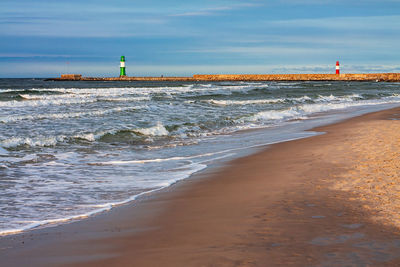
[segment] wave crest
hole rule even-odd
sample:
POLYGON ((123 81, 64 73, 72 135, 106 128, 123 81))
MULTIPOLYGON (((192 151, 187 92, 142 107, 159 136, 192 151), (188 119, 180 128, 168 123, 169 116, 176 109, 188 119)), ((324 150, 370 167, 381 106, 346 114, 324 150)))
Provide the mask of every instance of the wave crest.
POLYGON ((126 129, 119 130, 115 129, 95 132, 93 133, 89 132, 76 134, 71 136, 61 135, 56 136, 34 137, 13 137, 0 141, 1 147, 10 148, 22 146, 39 147, 46 147, 55 146, 60 143, 71 142, 79 142, 83 141, 92 142, 98 141, 109 142, 137 142, 143 140, 143 137, 157 137, 168 136, 169 132, 162 123, 158 122, 156 125, 148 128, 126 129))
POLYGON ((137 132, 143 135, 148 136, 165 136, 169 134, 168 130, 166 129, 162 123, 158 122, 155 126, 147 128, 142 128, 134 130, 133 131, 133 132, 137 132))
POLYGON ((144 106, 134 106, 132 107, 119 107, 110 109, 102 110, 96 110, 84 112, 59 113, 44 114, 30 115, 26 115, 8 116, 0 117, 0 122, 7 123, 19 121, 24 120, 31 120, 54 119, 58 119, 77 118, 87 116, 93 117, 100 116, 113 113, 127 111, 132 110, 136 110, 146 107, 144 106))

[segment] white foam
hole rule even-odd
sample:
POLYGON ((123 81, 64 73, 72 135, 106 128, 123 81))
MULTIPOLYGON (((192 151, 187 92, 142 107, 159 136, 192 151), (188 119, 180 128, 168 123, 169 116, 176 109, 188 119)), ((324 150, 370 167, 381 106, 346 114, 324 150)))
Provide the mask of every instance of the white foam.
POLYGON ((85 112, 81 112, 59 113, 44 114, 30 115, 24 115, 8 116, 0 117, 0 122, 7 123, 19 121, 24 120, 30 120, 53 119, 65 119, 69 118, 90 117, 100 116, 113 113, 126 111, 131 110, 137 110, 143 108, 143 106, 136 106, 132 107, 119 107, 110 109, 96 110, 85 112))
POLYGON ((136 129, 132 131, 138 132, 144 135, 149 136, 165 136, 169 134, 168 130, 163 126, 161 122, 157 122, 157 125, 153 126, 154 127, 136 129))
POLYGON ((301 105, 282 110, 272 110, 259 112, 249 117, 245 117, 236 121, 240 123, 247 122, 274 122, 291 120, 296 119, 306 119, 309 115, 317 113, 344 109, 353 107, 374 105, 383 104, 400 103, 400 98, 395 95, 377 100, 367 100, 353 101, 352 98, 357 98, 361 97, 355 94, 354 95, 342 97, 340 98, 332 96, 324 97, 320 97, 322 103, 306 104, 301 105), (329 99, 329 101, 336 100, 340 102, 325 102, 324 100, 329 99))
POLYGON ((56 136, 38 137, 34 138, 26 137, 11 137, 11 138, 0 141, 0 144, 4 147, 8 148, 15 147, 22 145, 35 146, 39 146, 43 147, 48 146, 53 146, 57 144, 58 142, 62 142, 67 139, 67 136, 63 135, 59 135, 61 136, 56 136))
POLYGON ((90 91, 92 92, 82 93, 83 92, 77 93, 68 93, 60 95, 38 95, 20 94, 19 96, 26 100, 56 100, 65 99, 63 100, 70 99, 91 99, 89 98, 105 101, 148 101, 152 98, 148 96, 138 96, 127 94, 125 94, 119 90, 117 91, 105 91, 101 93, 90 91))
POLYGON ((184 179, 197 172, 207 167, 207 165, 201 164, 191 164, 190 168, 185 168, 185 170, 181 171, 179 176, 174 179, 168 181, 164 181, 161 187, 143 192, 132 196, 128 198, 121 201, 113 202, 102 204, 95 205, 96 209, 86 213, 60 218, 43 220, 39 221, 34 221, 25 226, 19 228, 13 229, 7 229, 0 231, 0 236, 20 233, 28 230, 47 225, 63 223, 75 220, 83 219, 94 215, 103 212, 110 210, 114 207, 129 203, 144 195, 156 192, 168 187, 177 182, 184 179))
POLYGON ((289 98, 288 100, 296 102, 304 102, 313 100, 308 96, 306 94, 305 96, 294 98, 289 98))
POLYGON ((95 214, 106 211, 112 208, 112 205, 99 209, 95 210, 94 211, 83 214, 56 219, 51 219, 39 221, 35 221, 23 227, 22 227, 15 229, 8 229, 1 231, 0 232, 0 236, 1 236, 20 233, 27 230, 39 227, 40 226, 52 224, 62 223, 67 222, 73 220, 83 219, 95 214))
POLYGON ((12 101, 4 101, 0 102, 0 107, 9 108, 14 108, 33 107, 51 105, 71 105, 75 104, 92 103, 97 101, 97 99, 89 98, 75 98, 73 99, 61 99, 41 100, 19 101, 14 100, 12 101))
MULTIPOLYGON (((187 92, 193 90, 192 86, 188 86, 172 87, 126 87, 94 88, 47 88, 44 90, 49 91, 58 92, 67 95, 73 96, 98 97, 109 97, 127 95, 148 95, 151 93, 158 93, 163 92, 161 93, 174 92, 187 92)), ((32 90, 36 90, 39 92, 42 90, 38 89, 30 89, 32 90)), ((66 96, 67 98, 70 96, 66 96)))
MULTIPOLYGON (((0 141, 0 145, 7 148, 16 147, 22 145, 34 146, 41 147, 54 146, 61 142, 64 142, 72 139, 72 138, 85 140, 91 142, 98 140, 104 136, 108 134, 114 134, 118 132, 118 129, 112 129, 110 130, 99 131, 94 133, 81 133, 75 134, 71 136, 62 135, 52 136, 30 137, 13 137, 6 139, 0 141)), ((159 121, 155 126, 147 128, 140 128, 128 130, 134 133, 139 133, 146 136, 165 136, 169 134, 168 130, 162 125, 159 121)))
POLYGON ((73 136, 76 138, 86 140, 92 142, 94 142, 99 136, 100 135, 96 135, 92 133, 88 133, 86 134, 80 134, 73 136))
MULTIPOLYGON (((333 96, 332 94, 328 96, 324 96, 320 95, 316 98, 314 100, 310 97, 306 95, 301 97, 293 97, 282 99, 283 98, 271 99, 264 99, 242 100, 216 100, 212 99, 208 100, 204 100, 200 101, 212 104, 221 106, 234 105, 241 105, 262 104, 266 104, 283 103, 289 101, 296 102, 300 102, 300 103, 308 101, 322 102, 345 101, 354 101, 354 98, 363 98, 359 94, 355 94, 342 96, 333 96)), ((193 103, 196 101, 187 101, 185 103, 193 103)))
POLYGON ((303 119, 305 118, 304 114, 303 114, 294 108, 288 108, 290 109, 282 110, 277 110, 263 111, 256 114, 247 119, 247 121, 272 121, 292 119, 303 119))
POLYGON ((104 98, 99 98, 99 100, 106 101, 124 102, 128 102, 145 101, 150 101, 151 99, 151 97, 146 96, 144 97, 122 97, 104 98))
MULTIPOLYGON (((60 135, 56 136, 52 136, 30 137, 13 137, 6 139, 0 141, 0 144, 4 147, 9 148, 21 146, 25 145, 33 147, 47 147, 54 146, 60 143, 70 140, 72 138, 65 135, 60 135)), ((84 134, 84 133, 71 136, 74 138, 84 139, 88 141, 94 141, 99 138, 107 132, 102 132, 97 134, 90 133, 84 134)))
MULTIPOLYGON (((136 87, 114 88, 46 88, 45 91, 52 92, 56 92, 61 93, 56 95, 42 95, 20 94, 21 97, 25 99, 25 101, 15 101, 17 100, 0 102, 0 107, 14 108, 29 107, 52 105, 68 105, 90 103, 103 100, 110 101, 148 101, 152 99, 147 95, 155 93, 157 94, 172 95, 186 93, 197 95, 206 95, 210 93, 226 94, 229 95, 235 91, 240 91, 245 92, 257 88, 266 88, 270 85, 259 83, 244 84, 227 86, 217 86, 212 84, 206 85, 192 85, 176 87, 136 87)), ((44 90, 34 88, 28 90, 40 92, 44 90)), ((6 92, 8 90, 2 90, 2 92, 6 92)), ((14 91, 18 92, 18 90, 9 90, 14 91)))
POLYGON ((74 134, 74 138, 76 138, 86 140, 92 142, 93 142, 99 139, 105 135, 108 134, 113 134, 117 132, 117 130, 109 130, 107 131, 102 131, 95 133, 83 133, 75 135, 74 134))
POLYGON ((332 95, 326 96, 319 95, 317 99, 315 99, 315 102, 340 102, 338 101, 345 102, 350 102, 354 101, 355 98, 361 98, 363 97, 358 94, 354 94, 341 96, 335 96, 331 94, 332 95))
POLYGON ((319 95, 317 100, 316 98, 316 101, 325 102, 329 102, 336 101, 340 100, 340 98, 332 95, 332 94, 329 96, 325 96, 319 95))
POLYGON ((351 101, 338 103, 326 103, 306 104, 298 107, 298 110, 302 111, 306 114, 310 114, 329 111, 334 110, 339 110, 353 107, 364 106, 376 105, 383 104, 400 103, 400 99, 397 97, 392 96, 394 97, 389 97, 378 100, 351 101))
POLYGON ((277 103, 284 102, 284 99, 264 99, 244 100, 216 100, 213 99, 209 100, 205 100, 203 101, 212 104, 223 106, 230 105, 243 105, 258 104, 262 104, 277 103))
POLYGON ((218 154, 225 153, 228 151, 219 151, 221 152, 207 153, 184 157, 179 157, 161 158, 151 159, 135 160, 117 161, 99 162, 93 163, 89 163, 89 165, 117 165, 138 164, 151 163, 160 162, 173 161, 182 160, 186 160, 204 157, 212 156, 218 154))
MULTIPOLYGON (((202 93, 213 92, 219 92, 223 93, 229 91, 245 91, 257 88, 268 88, 270 84, 264 83, 241 83, 237 84, 225 85, 221 86, 213 84, 188 85, 182 86, 145 87, 135 87, 89 88, 48 88, 44 89, 36 88, 28 89, 31 91, 35 91, 40 92, 44 90, 50 92, 57 92, 63 95, 39 95, 21 94, 21 96, 27 99, 38 99, 47 100, 55 98, 73 98, 78 96, 85 97, 101 97, 116 96, 120 97, 127 94, 140 95, 147 95, 153 93, 161 93, 170 94, 192 92, 202 93)), ((7 90, 2 90, 2 92, 9 92, 13 91, 17 92, 25 90, 12 89, 7 90)), ((142 100, 147 100, 143 98, 142 100)))

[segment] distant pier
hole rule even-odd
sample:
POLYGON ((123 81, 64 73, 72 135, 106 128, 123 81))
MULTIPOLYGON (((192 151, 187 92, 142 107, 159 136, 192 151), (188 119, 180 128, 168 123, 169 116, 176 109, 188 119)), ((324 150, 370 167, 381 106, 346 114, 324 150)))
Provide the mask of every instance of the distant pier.
POLYGON ((118 77, 84 77, 78 74, 64 74, 59 78, 52 78, 47 80, 58 81, 370 81, 393 82, 400 82, 400 73, 368 73, 366 74, 229 74, 201 75, 197 74, 190 77, 132 77, 128 76, 118 77))

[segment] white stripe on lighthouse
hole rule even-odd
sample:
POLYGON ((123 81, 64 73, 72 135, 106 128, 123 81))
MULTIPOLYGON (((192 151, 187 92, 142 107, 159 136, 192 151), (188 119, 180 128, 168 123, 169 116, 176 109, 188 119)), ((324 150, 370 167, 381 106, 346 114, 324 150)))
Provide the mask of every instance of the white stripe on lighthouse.
POLYGON ((120 67, 125 67, 125 62, 121 61, 120 63, 120 67))
POLYGON ((340 68, 337 64, 336 69, 340 69, 340 68))

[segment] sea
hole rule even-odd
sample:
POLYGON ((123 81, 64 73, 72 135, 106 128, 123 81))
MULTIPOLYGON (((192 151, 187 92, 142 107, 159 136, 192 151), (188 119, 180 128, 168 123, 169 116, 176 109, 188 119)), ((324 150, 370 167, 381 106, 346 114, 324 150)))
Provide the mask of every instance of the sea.
POLYGON ((310 130, 314 127, 336 122, 369 112, 400 106, 400 83, 372 82, 171 82, 99 81, 47 81, 43 79, 0 79, 0 235, 14 234, 33 229, 85 218, 135 200, 139 197, 165 188, 211 166, 220 166, 230 160, 247 155, 266 148, 270 144, 323 134, 310 130))

